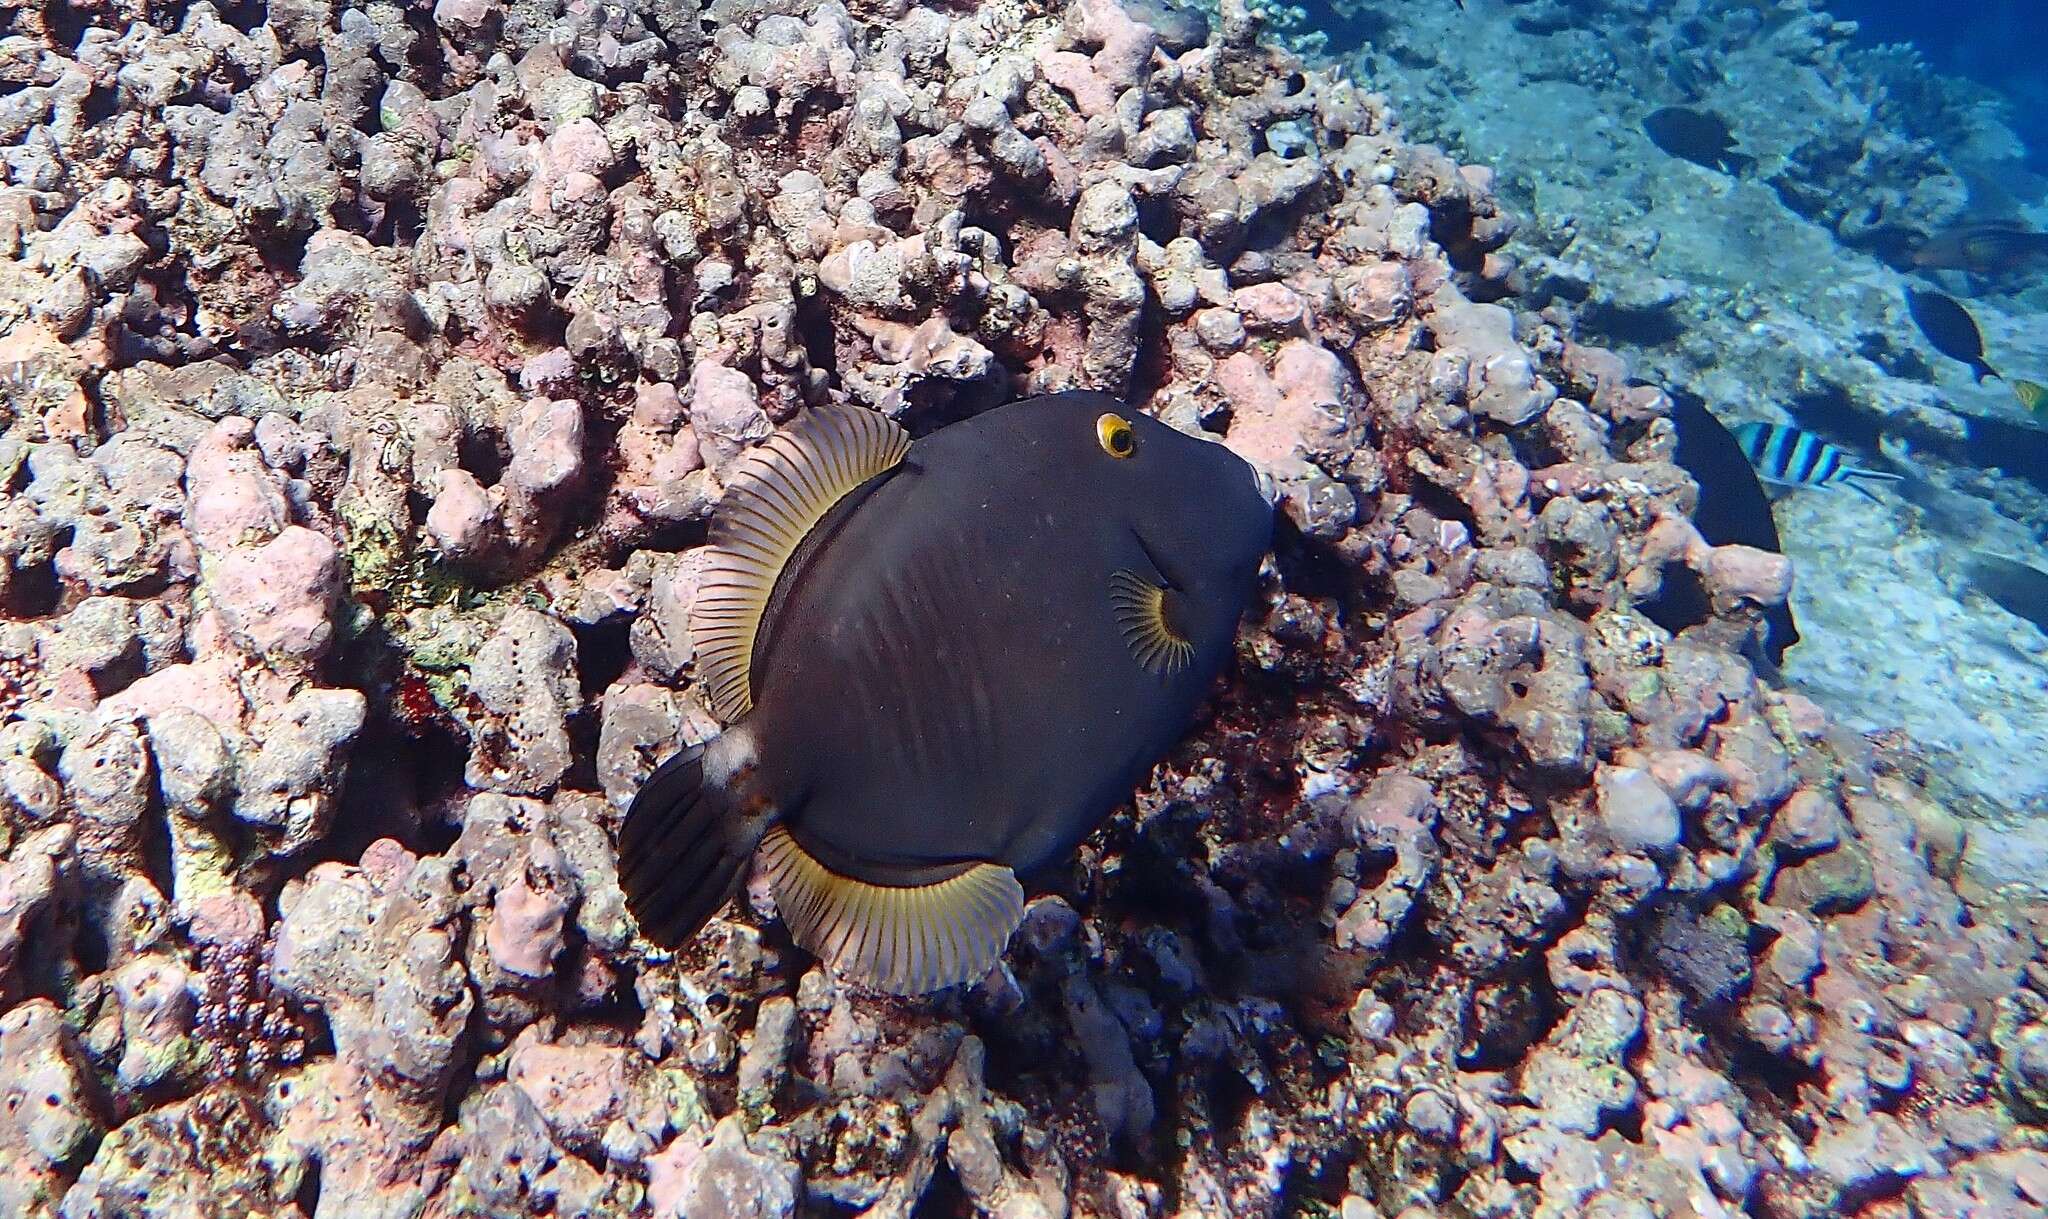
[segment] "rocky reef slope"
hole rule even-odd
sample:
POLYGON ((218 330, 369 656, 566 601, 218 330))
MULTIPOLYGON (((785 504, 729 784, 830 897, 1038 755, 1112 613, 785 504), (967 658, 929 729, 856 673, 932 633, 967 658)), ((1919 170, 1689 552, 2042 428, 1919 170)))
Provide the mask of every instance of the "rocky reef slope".
POLYGON ((1214 23, 1110 0, 937 9, 745 0, 148 7, 15 10, 4 40, 0 466, 0 1213, 29 1216, 769 1216, 2026 1215, 2048 1206, 2048 971, 2033 912, 1957 891, 1964 836, 1905 745, 1848 733, 1805 697, 1764 688, 1735 649, 1791 579, 1783 558, 1700 541, 1661 391, 1517 300, 1492 174, 1404 140, 1381 98, 1268 47, 1235 2, 1214 23), (647 950, 622 910, 609 835, 657 757, 710 731, 685 626, 705 523, 732 460, 813 403, 848 399, 927 429, 989 402, 1075 384, 1113 390, 1234 447, 1279 483, 1286 522, 1231 674, 1194 734, 1031 907, 1008 962, 967 992, 913 1003, 852 994, 793 950, 759 892, 674 958, 647 950), (1708 593, 1708 618, 1673 639, 1634 608, 1682 569, 1708 593))
POLYGON ((1846 491, 1785 494, 1776 509, 1786 548, 1799 567, 1792 601, 1806 642, 1788 655, 1787 674, 1834 714, 1863 731, 1902 727, 1944 759, 1958 790, 2004 827, 1979 856, 2003 881, 2037 885, 2038 822, 2048 807, 2048 768, 2019 763, 2048 751, 2048 687, 2038 629, 1983 597, 1967 577, 1970 552, 1984 550, 2043 566, 2048 549, 2048 435, 2001 380, 1974 381, 1968 367, 1933 350, 1907 313, 1905 290, 1939 285, 1964 300, 1982 327, 1992 363, 2010 378, 2048 379, 2048 346, 2038 320, 2048 301, 2038 262, 1987 278, 1915 269, 1911 252, 1955 223, 1995 217, 2042 228, 2041 189, 2002 113, 1978 92, 1935 74, 1903 48, 1861 49, 1818 1, 1691 0, 1665 5, 1539 1, 1471 6, 1338 0, 1345 22, 1326 39, 1328 52, 1392 98, 1407 130, 1499 168, 1502 205, 1526 221, 1515 245, 1517 299, 1626 354, 1638 374, 1704 403, 1727 422, 1791 422, 1816 431, 1874 468, 1914 471, 1915 482, 1874 502, 1846 491), (1691 163, 1654 146, 1642 121, 1665 106, 1691 106, 1725 119, 1742 154, 1738 175, 1691 163))

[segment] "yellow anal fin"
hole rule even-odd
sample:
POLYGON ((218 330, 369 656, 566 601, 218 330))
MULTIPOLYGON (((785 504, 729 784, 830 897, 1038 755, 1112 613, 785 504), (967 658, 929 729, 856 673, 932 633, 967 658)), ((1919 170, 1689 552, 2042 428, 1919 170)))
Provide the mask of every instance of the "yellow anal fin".
POLYGON ((897 466, 910 446, 910 437, 894 423, 873 411, 849 407, 816 408, 748 453, 729 478, 711 525, 707 558, 690 615, 690 632, 711 709, 724 723, 736 722, 752 707, 752 684, 749 669, 761 624, 778 579, 807 534, 844 497, 872 477, 897 466))
POLYGON ((1143 668, 1161 675, 1177 673, 1188 666, 1194 655, 1193 644, 1173 621, 1170 600, 1175 594, 1144 576, 1127 569, 1118 569, 1110 577, 1110 599, 1113 615, 1127 645, 1143 668))
POLYGON ((784 829, 776 827, 763 840, 760 859, 772 886, 779 912, 798 943, 844 977, 871 988, 901 995, 920 994, 981 979, 998 960, 1023 917, 1024 893, 1010 868, 990 863, 974 863, 955 876, 924 886, 883 886, 834 873, 804 850, 784 829))

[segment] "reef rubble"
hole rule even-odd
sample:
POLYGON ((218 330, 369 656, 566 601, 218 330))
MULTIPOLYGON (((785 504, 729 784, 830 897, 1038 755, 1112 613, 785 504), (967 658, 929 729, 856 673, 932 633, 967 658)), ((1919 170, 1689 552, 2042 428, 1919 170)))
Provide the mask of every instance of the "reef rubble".
POLYGON ((1785 559, 1700 539, 1662 391, 1515 294, 1514 227, 1488 170, 1405 139, 1384 98, 1266 42, 1239 0, 1206 21, 1153 0, 914 8, 896 1, 371 2, 13 11, 0 51, 7 142, 0 223, 0 1105, 0 1212, 28 1217, 879 1216, 1989 1216, 2048 1214, 2048 917, 1962 868, 1968 832, 1904 739, 1857 735, 1801 694, 1761 684, 1741 651, 1794 576, 1785 559), (851 401, 923 430, 1012 396, 1077 386, 1107 389, 1234 448, 1274 480, 1285 520, 1230 675, 1192 735, 1031 903, 1008 959, 976 986, 916 1003, 854 993, 793 949, 758 887, 680 953, 650 950, 625 914, 610 840, 637 783, 670 749, 712 734, 686 625, 706 522, 733 459, 818 402, 851 401), (1671 579, 1697 581, 1708 612, 1674 638, 1638 608, 1671 579))

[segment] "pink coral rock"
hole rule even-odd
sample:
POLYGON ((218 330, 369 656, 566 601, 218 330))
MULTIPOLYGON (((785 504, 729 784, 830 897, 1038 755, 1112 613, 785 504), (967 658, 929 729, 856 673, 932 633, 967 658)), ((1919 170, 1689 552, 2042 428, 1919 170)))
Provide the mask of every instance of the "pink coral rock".
POLYGON ((321 534, 293 524, 259 547, 239 547, 218 559, 210 570, 208 582, 220 613, 234 636, 256 653, 304 661, 316 660, 328 650, 334 637, 333 611, 341 589, 341 561, 334 544, 321 534))

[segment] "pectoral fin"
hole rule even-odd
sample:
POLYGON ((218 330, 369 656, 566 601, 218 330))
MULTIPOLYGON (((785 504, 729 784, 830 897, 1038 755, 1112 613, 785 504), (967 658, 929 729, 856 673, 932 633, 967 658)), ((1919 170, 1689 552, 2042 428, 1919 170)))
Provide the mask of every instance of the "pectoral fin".
POLYGON ((1194 646, 1176 622, 1175 603, 1180 593, 1130 569, 1119 569, 1110 576, 1109 597, 1112 613, 1127 645, 1142 667, 1159 675, 1170 675, 1186 668, 1193 658, 1194 646))

